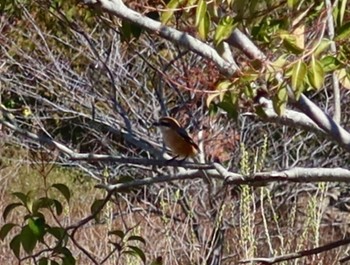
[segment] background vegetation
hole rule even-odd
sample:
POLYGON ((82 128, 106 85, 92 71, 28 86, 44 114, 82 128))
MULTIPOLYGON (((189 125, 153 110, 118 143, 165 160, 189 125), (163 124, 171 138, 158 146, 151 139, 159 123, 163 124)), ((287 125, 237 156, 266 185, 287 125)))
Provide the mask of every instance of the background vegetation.
POLYGON ((287 0, 243 1, 189 0, 153 1, 86 0, 82 2, 67 0, 6 0, 0 2, 0 193, 1 229, 0 264, 236 264, 240 263, 333 264, 349 260, 348 207, 350 172, 349 96, 350 82, 349 62, 350 10, 348 0, 320 1, 287 0), (166 161, 171 157, 162 144, 160 134, 151 124, 164 114, 175 117, 191 134, 200 147, 199 162, 166 161))

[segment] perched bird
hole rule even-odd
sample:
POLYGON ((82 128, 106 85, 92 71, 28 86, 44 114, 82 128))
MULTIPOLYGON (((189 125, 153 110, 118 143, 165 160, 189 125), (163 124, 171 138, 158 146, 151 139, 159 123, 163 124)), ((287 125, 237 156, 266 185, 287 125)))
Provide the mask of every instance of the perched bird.
POLYGON ((158 122, 153 123, 154 126, 158 126, 162 133, 163 138, 165 145, 169 147, 175 156, 173 159, 180 157, 184 160, 188 157, 195 157, 199 150, 198 146, 188 134, 184 128, 180 126, 176 119, 169 117, 161 117, 158 122))

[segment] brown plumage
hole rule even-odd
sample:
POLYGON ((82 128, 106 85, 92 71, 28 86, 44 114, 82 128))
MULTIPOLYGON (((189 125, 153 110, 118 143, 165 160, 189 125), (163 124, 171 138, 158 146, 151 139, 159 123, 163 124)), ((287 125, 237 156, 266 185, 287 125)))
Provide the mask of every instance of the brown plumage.
POLYGON ((161 117, 158 122, 154 123, 154 125, 160 127, 163 136, 164 142, 171 150, 177 157, 184 157, 184 158, 196 156, 199 150, 198 146, 192 139, 188 134, 185 129, 180 126, 176 119, 169 117, 161 117))

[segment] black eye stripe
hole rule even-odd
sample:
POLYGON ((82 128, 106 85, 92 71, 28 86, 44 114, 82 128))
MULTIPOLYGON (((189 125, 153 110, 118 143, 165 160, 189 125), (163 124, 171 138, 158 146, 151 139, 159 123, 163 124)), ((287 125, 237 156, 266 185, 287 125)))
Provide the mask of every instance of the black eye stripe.
POLYGON ((159 124, 161 126, 167 127, 171 127, 171 124, 168 122, 164 121, 160 121, 159 124))

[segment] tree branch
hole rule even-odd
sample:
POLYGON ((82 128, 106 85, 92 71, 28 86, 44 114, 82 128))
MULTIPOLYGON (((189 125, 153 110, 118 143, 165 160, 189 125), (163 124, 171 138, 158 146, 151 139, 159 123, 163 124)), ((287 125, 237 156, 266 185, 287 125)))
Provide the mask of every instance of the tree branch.
POLYGON ((84 4, 95 6, 112 14, 123 19, 159 35, 159 36, 183 46, 205 58, 209 59, 216 63, 222 73, 224 73, 230 76, 234 74, 239 68, 234 63, 230 63, 226 61, 219 55, 215 49, 188 34, 166 26, 135 11, 129 8, 120 0, 84 0, 84 4))
MULTIPOLYGON (((340 96, 340 92, 339 81, 337 76, 335 72, 333 72, 332 75, 332 81, 334 96, 334 113, 333 117, 335 121, 335 122, 339 123, 341 119, 341 111, 340 96)), ((335 42, 333 41, 335 34, 333 18, 333 10, 332 5, 330 0, 325 0, 326 7, 327 11, 327 28, 329 39, 332 41, 330 45, 330 49, 333 54, 336 54, 337 51, 335 42)))
POLYGON ((274 257, 270 258, 256 258, 244 260, 240 261, 240 263, 244 263, 259 262, 265 264, 272 264, 284 261, 291 260, 298 258, 309 256, 321 253, 350 243, 350 238, 347 238, 327 244, 320 247, 288 254, 274 257))

